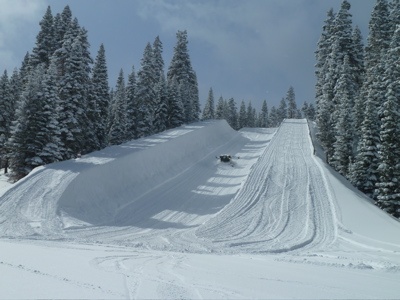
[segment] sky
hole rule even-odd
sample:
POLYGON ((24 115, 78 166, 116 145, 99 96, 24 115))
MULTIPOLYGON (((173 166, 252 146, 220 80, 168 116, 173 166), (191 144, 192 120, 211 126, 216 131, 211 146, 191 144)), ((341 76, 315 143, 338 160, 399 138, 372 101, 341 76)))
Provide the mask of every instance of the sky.
MULTIPOLYGON (((95 57, 102 42, 105 47, 110 86, 114 88, 119 71, 122 67, 126 77, 133 67, 138 71, 145 46, 159 36, 163 44, 163 55, 166 72, 171 60, 178 30, 188 30, 189 54, 193 68, 197 74, 201 104, 203 109, 210 88, 213 89, 215 101, 221 96, 225 99, 234 98, 239 106, 242 100, 251 102, 256 109, 261 109, 262 100, 266 100, 269 107, 277 106, 290 87, 293 86, 298 106, 302 105, 304 101, 313 102, 315 81, 314 71, 316 47, 327 12, 331 8, 338 12, 342 0, 141 0, 10 0, 0 0, 0 73, 7 69, 10 74, 15 67, 19 68, 25 54, 33 48, 40 28, 39 24, 49 4, 54 15, 61 12, 66 5, 70 6, 73 16, 77 18, 81 26, 87 28, 92 57, 95 57)), ((353 25, 360 27, 363 37, 367 39, 369 19, 376 0, 349 0, 352 6, 350 12, 353 16, 353 25)))

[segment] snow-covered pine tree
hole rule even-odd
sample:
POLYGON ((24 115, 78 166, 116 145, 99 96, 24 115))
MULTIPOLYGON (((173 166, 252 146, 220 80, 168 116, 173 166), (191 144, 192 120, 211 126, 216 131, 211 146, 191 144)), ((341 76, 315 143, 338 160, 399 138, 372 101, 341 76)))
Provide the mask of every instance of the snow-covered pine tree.
POLYGON ((164 61, 162 57, 163 47, 163 45, 158 35, 154 40, 152 49, 153 53, 153 59, 154 73, 156 74, 156 78, 158 78, 162 75, 164 74, 164 61))
POLYGON ((184 111, 177 80, 174 78, 171 79, 173 80, 168 82, 168 106, 167 123, 167 127, 168 129, 173 128, 180 126, 184 123, 184 111))
POLYGON ((294 89, 291 85, 288 90, 286 95, 287 111, 287 118, 296 118, 297 105, 295 99, 295 94, 294 89))
POLYGON ((185 112, 184 114, 186 123, 198 120, 200 112, 200 108, 198 94, 197 76, 192 67, 188 49, 187 30, 182 31, 178 31, 176 35, 177 37, 177 42, 174 48, 174 53, 167 74, 167 79, 169 86, 174 78, 177 82, 178 86, 183 83, 180 88, 181 92, 187 93, 190 96, 181 99, 185 112))
POLYGON ((168 97, 167 92, 167 84, 165 76, 162 71, 158 82, 155 87, 156 97, 154 116, 154 129, 155 133, 161 132, 167 129, 168 104, 167 101, 168 97))
POLYGON ((247 127, 253 128, 254 127, 255 127, 256 117, 254 113, 254 111, 250 100, 248 103, 246 112, 247 116, 247 127))
POLYGON ((93 68, 92 79, 91 77, 92 91, 90 97, 92 97, 94 102, 96 119, 93 119, 91 122, 96 125, 94 126, 96 134, 100 149, 105 147, 107 144, 107 124, 109 109, 109 104, 110 98, 109 91, 108 76, 105 53, 105 49, 103 44, 101 44, 96 57, 93 68))
POLYGON ((225 119, 226 115, 226 105, 225 101, 221 95, 220 98, 218 100, 216 108, 216 115, 215 113, 216 119, 225 119))
POLYGON ((67 4, 67 6, 65 6, 61 14, 56 14, 53 21, 54 27, 54 33, 56 45, 56 49, 57 49, 61 48, 63 44, 65 39, 64 37, 71 25, 72 19, 72 13, 70 8, 67 4))
POLYGON ((238 121, 238 125, 239 129, 246 127, 247 127, 247 116, 246 105, 244 101, 242 99, 239 111, 238 121))
POLYGON ((138 136, 137 120, 139 107, 138 106, 138 102, 136 98, 136 75, 135 70, 133 65, 131 72, 128 76, 128 79, 126 87, 127 115, 126 118, 126 136, 128 140, 136 139, 138 136))
POLYGON ((268 106, 266 100, 264 100, 262 104, 261 112, 259 118, 259 126, 263 128, 265 128, 269 127, 268 110, 268 106))
POLYGON ((214 99, 213 90, 214 89, 210 88, 208 95, 207 101, 206 101, 202 116, 202 120, 207 120, 216 118, 215 117, 215 106, 214 99))
MULTIPOLYGON (((378 109, 381 97, 384 97, 380 80, 377 80, 370 88, 366 102, 364 118, 361 128, 361 132, 354 163, 351 167, 350 180, 358 189, 372 197, 375 197, 375 185, 378 179, 378 175, 377 170, 379 161, 378 158, 378 149, 380 142, 379 131, 380 133, 380 127, 378 113, 378 109)), ((373 76, 378 79, 380 78, 377 74, 381 73, 377 66, 375 73, 373 76)))
POLYGON ((31 66, 34 67, 39 64, 44 63, 48 68, 50 61, 50 59, 56 49, 56 40, 54 31, 53 20, 53 16, 49 5, 45 14, 39 24, 41 28, 36 38, 36 44, 32 51, 31 66))
POLYGON ((155 87, 158 81, 159 77, 155 72, 156 69, 154 64, 153 53, 152 47, 150 43, 147 43, 141 61, 141 67, 137 74, 137 81, 136 96, 138 103, 139 108, 139 112, 137 120, 138 136, 142 137, 150 135, 154 133, 154 117, 156 96, 155 87))
POLYGON ((287 104, 285 98, 282 98, 281 100, 278 108, 277 111, 279 117, 278 124, 280 124, 287 116, 288 115, 287 110, 287 104))
POLYGON ((320 99, 323 95, 323 86, 325 85, 325 81, 328 67, 327 60, 330 54, 332 49, 333 29, 335 15, 332 8, 327 12, 327 18, 324 25, 322 29, 322 33, 319 40, 317 45, 316 56, 315 74, 317 79, 315 88, 316 92, 316 96, 317 110, 320 99))
POLYGON ((230 98, 227 103, 227 121, 228 123, 233 129, 238 130, 238 117, 236 105, 234 98, 230 98))
POLYGON ((396 217, 400 217, 400 129, 399 121, 400 117, 400 67, 399 63, 400 53, 400 25, 398 25, 393 37, 387 54, 384 60, 385 67, 384 78, 385 89, 386 91, 384 103, 380 111, 381 122, 379 156, 380 161, 378 169, 379 175, 379 180, 377 184, 377 205, 389 213, 396 217))
POLYGON ((17 180, 25 176, 34 168, 47 163, 42 159, 48 159, 50 154, 47 147, 53 141, 48 134, 47 129, 48 121, 51 117, 54 121, 57 113, 53 110, 49 113, 50 108, 47 105, 44 84, 45 84, 45 63, 36 66, 32 71, 22 94, 20 103, 16 113, 16 121, 13 123, 11 136, 8 142, 12 154, 10 159, 11 175, 11 180, 17 180))
POLYGON ((57 82, 57 67, 54 60, 50 60, 50 64, 44 76, 41 95, 42 99, 41 103, 42 105, 39 112, 41 118, 40 127, 41 127, 39 132, 37 132, 36 138, 41 140, 42 149, 37 154, 44 164, 48 164, 62 160, 63 147, 64 147, 61 141, 61 133, 58 121, 59 103, 60 103, 58 95, 57 82))
POLYGON ((360 128, 364 119, 363 112, 365 112, 366 101, 371 87, 376 80, 375 75, 380 76, 384 74, 376 74, 376 68, 381 60, 381 55, 386 52, 389 46, 391 37, 390 36, 390 22, 389 9, 387 0, 377 0, 376 4, 373 9, 369 23, 369 34, 367 40, 367 45, 365 48, 364 62, 365 66, 365 75, 356 104, 355 124, 356 132, 361 132, 360 128))
POLYGON ((69 30, 65 35, 66 40, 63 44, 63 47, 55 52, 55 61, 59 77, 60 117, 59 121, 61 126, 61 137, 65 148, 64 159, 74 158, 78 153, 90 151, 91 145, 93 142, 93 132, 90 131, 89 121, 86 114, 87 110, 87 99, 90 82, 89 71, 90 73, 90 61, 88 57, 88 45, 85 41, 86 31, 80 29, 76 18, 69 30))
POLYGON ((122 143, 126 141, 126 114, 127 110, 126 105, 126 92, 124 76, 123 70, 121 69, 118 77, 116 86, 115 91, 113 95, 113 101, 111 111, 111 123, 110 130, 108 134, 108 140, 110 145, 117 145, 122 143))
POLYGON ((349 167, 353 154, 353 138, 354 134, 353 129, 353 120, 352 118, 353 114, 352 95, 354 82, 351 77, 350 63, 348 54, 346 55, 342 67, 341 75, 336 83, 334 100, 332 102, 337 103, 336 118, 337 120, 335 126, 335 135, 336 139, 333 145, 333 154, 331 163, 338 172, 347 178, 349 171, 349 167))
POLYGON ((8 75, 6 69, 3 74, 0 78, 0 168, 6 168, 8 159, 7 158, 7 154, 10 152, 7 148, 6 143, 10 135, 10 127, 13 115, 13 102, 8 75))
POLYGON ((278 110, 275 106, 272 106, 270 111, 269 118, 269 127, 270 127, 274 128, 279 126, 280 119, 279 115, 278 110))

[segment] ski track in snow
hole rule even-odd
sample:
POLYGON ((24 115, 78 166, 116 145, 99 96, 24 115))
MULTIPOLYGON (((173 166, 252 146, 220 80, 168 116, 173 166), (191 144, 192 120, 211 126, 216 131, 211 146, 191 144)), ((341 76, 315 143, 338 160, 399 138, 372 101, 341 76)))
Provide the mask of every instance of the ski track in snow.
MULTIPOLYGON (((38 243, 42 240, 60 241, 69 243, 109 245, 113 247, 127 247, 130 253, 98 257, 91 261, 92 268, 118 274, 124 282, 125 291, 116 293, 109 290, 103 292, 132 299, 140 298, 144 295, 150 298, 246 298, 239 290, 228 289, 216 284, 190 282, 187 276, 191 267, 186 261, 185 253, 228 255, 276 255, 276 261, 353 269, 400 271, 399 255, 400 245, 357 234, 343 224, 339 201, 320 160, 314 156, 308 125, 305 120, 285 120, 276 132, 270 129, 244 129, 238 133, 232 130, 225 121, 198 123, 118 146, 114 146, 78 159, 38 168, 27 177, 16 184, 0 197, 0 237, 38 243), (214 158, 222 153, 229 153, 240 158, 236 159, 233 166, 219 162, 214 158), (364 253, 362 257, 353 253, 364 253)), ((22 267, 0 260, 1 265, 32 272, 28 267, 22 267)), ((90 289, 95 287, 90 284, 54 277, 90 289)), ((51 276, 45 272, 33 271, 37 275, 51 276)))

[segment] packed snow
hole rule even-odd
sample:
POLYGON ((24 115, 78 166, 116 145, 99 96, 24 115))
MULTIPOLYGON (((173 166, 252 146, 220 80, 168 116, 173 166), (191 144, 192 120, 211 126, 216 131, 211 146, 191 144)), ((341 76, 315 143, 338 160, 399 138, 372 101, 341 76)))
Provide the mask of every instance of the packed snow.
POLYGON ((251 298, 274 299, 356 299, 399 298, 400 266, 400 223, 375 206, 371 200, 350 185, 319 158, 320 151, 306 120, 287 120, 277 129, 246 129, 236 132, 224 121, 199 122, 89 154, 76 159, 40 167, 16 184, 7 183, 3 174, 0 178, 0 271, 0 299, 38 298, 87 299, 246 299, 251 298), (219 161, 217 156, 228 153, 234 157, 232 164, 219 161))

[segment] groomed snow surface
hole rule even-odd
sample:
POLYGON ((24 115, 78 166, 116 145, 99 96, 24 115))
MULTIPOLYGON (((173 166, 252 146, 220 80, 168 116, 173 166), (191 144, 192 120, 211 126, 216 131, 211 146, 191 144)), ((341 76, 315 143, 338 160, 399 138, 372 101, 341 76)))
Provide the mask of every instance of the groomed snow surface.
POLYGON ((277 129, 243 129, 237 133, 224 121, 200 122, 106 149, 72 160, 37 168, 28 176, 14 185, 6 184, 4 174, 0 182, 0 298, 7 299, 56 298, 69 299, 247 299, 251 298, 274 299, 396 299, 400 298, 400 223, 373 205, 370 199, 354 189, 315 155, 307 122, 303 120, 287 120, 277 129), (233 165, 221 162, 215 157, 221 154, 234 155, 233 165))

